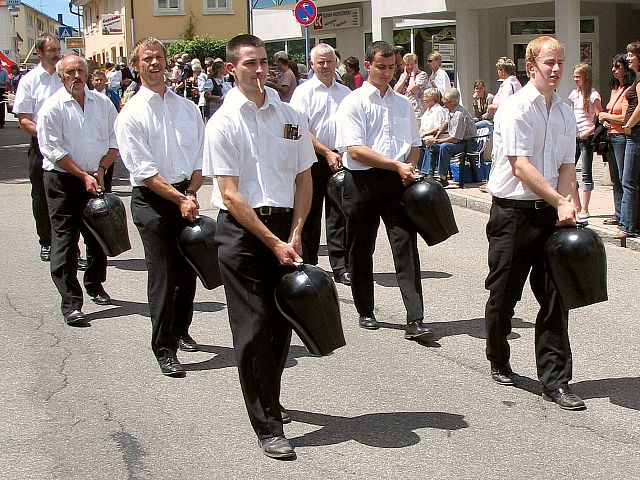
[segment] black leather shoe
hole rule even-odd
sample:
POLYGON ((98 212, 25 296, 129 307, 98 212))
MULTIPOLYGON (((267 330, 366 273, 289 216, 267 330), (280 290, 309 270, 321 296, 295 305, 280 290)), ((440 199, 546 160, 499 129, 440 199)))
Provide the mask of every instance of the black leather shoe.
POLYGON ((183 351, 189 352, 193 352, 198 351, 198 344, 188 333, 178 336, 178 348, 183 351))
POLYGON ((80 271, 85 271, 88 267, 88 262, 87 260, 80 257, 78 257, 77 266, 77 270, 80 271))
POLYGON ((570 388, 566 385, 563 385, 554 390, 543 389, 542 398, 547 401, 552 401, 559 405, 562 409, 575 411, 578 410, 582 410, 586 409, 586 405, 582 399, 572 392, 570 388))
POLYGON ((170 356, 166 357, 157 359, 163 375, 172 377, 179 378, 185 377, 186 373, 182 365, 175 356, 170 356))
POLYGON ((514 385, 514 381, 515 375, 511 368, 510 364, 508 363, 501 367, 493 366, 492 364, 491 371, 491 378, 497 383, 504 386, 510 386, 514 385))
POLYGON ((50 261, 50 257, 51 247, 49 246, 41 246, 40 251, 40 256, 41 260, 45 262, 49 262, 50 261))
POLYGON ((94 303, 98 305, 111 305, 112 303, 110 296, 103 290, 102 291, 95 294, 89 294, 89 295, 94 303))
POLYGON ((380 328, 380 326, 373 314, 368 315, 359 315, 359 323, 360 327, 365 329, 372 330, 376 330, 380 328))
POLYGON ((349 272, 344 272, 343 274, 333 276, 336 283, 341 283, 347 286, 351 286, 351 278, 349 272))
POLYGON ((408 323, 405 332, 405 339, 412 340, 425 340, 433 336, 435 334, 431 328, 425 326, 421 320, 408 323))
POLYGON ((86 315, 81 311, 76 309, 65 315, 64 314, 64 319, 67 325, 74 326, 87 325, 88 323, 86 319, 86 315))
POLYGON ((283 424, 288 424, 292 421, 290 416, 285 408, 280 404, 280 409, 282 421, 283 424))
POLYGON ((262 439, 258 439, 259 444, 264 454, 271 458, 282 460, 295 460, 297 457, 293 446, 290 441, 283 436, 275 436, 262 439))

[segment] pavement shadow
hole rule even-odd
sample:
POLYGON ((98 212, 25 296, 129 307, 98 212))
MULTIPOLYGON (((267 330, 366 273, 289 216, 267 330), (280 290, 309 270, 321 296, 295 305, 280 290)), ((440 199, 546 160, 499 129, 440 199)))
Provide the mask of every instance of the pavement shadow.
MULTIPOLYGON (((237 367, 237 364, 234 349, 229 347, 205 345, 199 344, 199 351, 215 354, 215 356, 205 361, 192 363, 182 363, 186 371, 198 371, 213 370, 232 367, 237 367)), ((289 355, 284 368, 288 368, 298 365, 297 359, 304 357, 316 357, 309 353, 304 347, 297 345, 291 345, 289 351, 289 355)))
MULTIPOLYGON (((374 273, 373 277, 375 282, 380 285, 386 287, 397 287, 398 285, 396 276, 396 272, 386 272, 382 273, 374 273)), ((439 279, 452 277, 452 274, 446 272, 430 271, 420 271, 420 278, 422 279, 435 278, 439 279)))
MULTIPOLYGON (((148 302, 134 302, 112 299, 113 305, 101 311, 86 314, 88 321, 107 319, 132 315, 138 315, 150 317, 148 302)), ((217 312, 224 309, 226 304, 218 302, 194 302, 194 312, 217 312)))
POLYGON ((145 259, 139 259, 108 259, 108 266, 114 267, 118 269, 130 271, 147 271, 145 259))
MULTIPOLYGON (((610 403, 619 406, 635 410, 640 410, 640 377, 621 377, 619 378, 610 378, 582 381, 570 384, 572 390, 584 400, 598 398, 609 398, 610 403)), ((517 376, 515 383, 515 387, 519 389, 524 390, 537 396, 541 394, 541 386, 539 381, 523 376, 517 376)))
POLYGON ((368 414, 351 417, 336 416, 288 409, 289 414, 293 421, 323 427, 298 437, 290 439, 294 446, 323 446, 339 444, 353 440, 361 444, 381 448, 401 448, 411 446, 420 442, 420 437, 414 430, 425 428, 431 428, 450 431, 470 427, 463 415, 440 412, 389 412, 368 414))

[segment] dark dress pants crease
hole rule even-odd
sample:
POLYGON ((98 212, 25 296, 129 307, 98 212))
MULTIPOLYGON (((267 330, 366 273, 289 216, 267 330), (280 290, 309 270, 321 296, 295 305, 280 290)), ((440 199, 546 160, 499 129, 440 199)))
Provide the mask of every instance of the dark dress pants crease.
POLYGON ((401 179, 397 173, 374 168, 367 170, 346 171, 343 204, 347 217, 347 228, 352 294, 357 311, 361 315, 373 314, 374 304, 373 257, 380 218, 384 222, 394 261, 396 277, 407 314, 407 322, 422 320, 424 315, 420 263, 417 247, 417 233, 400 203, 400 199, 404 189, 401 179))
MULTIPOLYGON (((273 252, 256 237, 245 229, 225 210, 220 210, 218 217, 218 223, 215 236, 218 247, 219 264, 224 284, 229 320, 231 328, 241 387, 251 424, 260 439, 284 434, 283 430, 279 402, 282 375, 287 357, 291 338, 291 327, 275 306, 274 289, 280 280, 290 269, 280 266, 273 252)), ((286 241, 290 233, 292 213, 260 217, 267 227, 279 238, 286 241)))
POLYGON ((520 300, 527 277, 530 272, 530 285, 540 308, 535 323, 535 351, 538 377, 544 387, 551 390, 569 382, 572 376, 572 360, 568 332, 568 311, 563 309, 559 296, 546 269, 543 259, 543 249, 546 241, 554 231, 557 214, 553 207, 539 210, 497 206, 493 204, 487 226, 489 273, 484 286, 490 292, 485 311, 486 333, 486 357, 494 365, 502 368, 510 359, 510 349, 507 338, 511 331, 511 321, 516 303, 520 300))
POLYGON ((30 147, 28 151, 29 167, 29 177, 31 185, 32 209, 36 225, 36 230, 39 240, 40 246, 51 246, 51 224, 47 202, 47 196, 45 191, 43 175, 43 157, 40 151, 38 141, 36 137, 32 137, 30 147))
POLYGON ((326 237, 329 260, 334 276, 340 276, 348 271, 348 250, 346 244, 346 220, 339 210, 327 196, 327 183, 333 173, 327 162, 326 158, 322 155, 316 154, 318 161, 312 165, 311 170, 313 185, 313 194, 311 206, 302 233, 303 257, 305 263, 317 265, 321 234, 323 203, 326 222, 326 237))
MULTIPOLYGON (((158 360, 176 355, 178 336, 187 333, 193 317, 193 304, 196 288, 196 273, 178 249, 177 239, 182 229, 187 223, 182 217, 177 205, 161 197, 146 187, 134 187, 132 191, 131 208, 133 220, 140 234, 145 252, 145 258, 148 274, 148 299, 152 325, 151 347, 158 360)), ((183 194, 188 186, 188 181, 174 186, 183 194)))
POLYGON ((62 298, 61 307, 64 316, 74 310, 81 310, 83 303, 83 293, 77 277, 77 246, 79 235, 82 234, 86 247, 88 265, 83 278, 84 287, 90 296, 102 292, 102 284, 106 281, 107 258, 95 237, 83 222, 83 211, 91 196, 85 189, 82 180, 68 173, 52 171, 44 173, 44 184, 46 193, 52 231, 50 266, 52 279, 62 298))

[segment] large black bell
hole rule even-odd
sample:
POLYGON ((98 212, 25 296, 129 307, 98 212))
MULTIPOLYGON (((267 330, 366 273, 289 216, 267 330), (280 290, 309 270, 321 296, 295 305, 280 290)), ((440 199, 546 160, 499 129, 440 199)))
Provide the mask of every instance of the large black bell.
POLYGON ((401 198, 401 203, 405 208, 407 214, 421 236, 430 247, 447 239, 458 232, 450 200, 443 186, 435 180, 422 177, 417 180, 406 188, 401 198))
POLYGON ((327 184, 327 195, 330 200, 339 210, 343 216, 346 216, 342 205, 344 188, 345 180, 345 171, 342 169, 335 173, 328 179, 327 184))
POLYGON ((131 245, 129 240, 127 223, 126 212, 123 202, 113 193, 105 192, 89 200, 83 211, 83 221, 96 238, 106 256, 113 257, 131 249, 131 245))
POLYGON ((206 216, 200 216, 192 223, 184 227, 178 238, 178 248, 182 254, 193 268, 200 279, 205 288, 210 290, 222 285, 222 281, 218 261, 218 250, 217 246, 214 242, 214 238, 216 229, 216 221, 206 216))
POLYGON ((290 323, 293 329, 298 335, 310 353, 317 355, 326 355, 346 344, 343 332, 339 307, 338 293, 331 277, 321 269, 312 265, 302 264, 297 267, 296 271, 284 275, 274 291, 275 302, 279 310, 290 323))
POLYGON ((607 287, 607 276, 606 255, 604 245, 599 236, 591 228, 577 227, 560 229, 551 235, 545 244, 545 261, 564 308, 568 310, 608 300, 607 287))

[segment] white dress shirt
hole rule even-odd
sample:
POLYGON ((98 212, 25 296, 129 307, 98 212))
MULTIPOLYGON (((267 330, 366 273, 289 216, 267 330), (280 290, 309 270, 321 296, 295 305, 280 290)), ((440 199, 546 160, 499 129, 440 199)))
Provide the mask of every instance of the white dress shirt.
MULTIPOLYGON (((443 123, 447 123, 449 118, 449 114, 448 110, 438 103, 436 103, 430 108, 425 110, 425 113, 422 115, 421 120, 420 129, 426 132, 435 129, 439 129, 443 123)), ((444 129, 443 134, 448 130, 444 129)))
POLYGON ((31 114, 33 122, 37 123, 38 113, 45 101, 63 86, 60 79, 56 71, 51 75, 43 68, 40 63, 35 68, 22 77, 19 83, 14 102, 13 112, 17 114, 31 114))
POLYGON ((182 97, 167 89, 163 97, 142 85, 138 92, 129 99, 116 119, 115 130, 121 157, 130 174, 131 186, 143 186, 145 180, 159 174, 165 178, 169 184, 173 184, 190 179, 193 171, 202 169, 202 162, 204 135, 204 124, 199 109, 193 102, 182 97))
POLYGON ((554 91, 550 111, 547 110, 544 96, 529 82, 525 87, 502 102, 495 115, 493 162, 487 188, 488 192, 497 197, 524 200, 536 200, 540 197, 513 174, 508 156, 528 156, 530 162, 553 188, 557 189, 560 165, 569 163, 574 165, 576 144, 575 139, 576 123, 572 108, 563 102, 554 91))
POLYGON ((319 142, 330 149, 335 150, 336 131, 335 122, 335 116, 338 106, 351 91, 348 87, 333 81, 329 88, 315 76, 297 87, 293 94, 290 105, 305 115, 306 115, 309 121, 309 129, 312 134, 315 135, 319 142))
POLYGON ((413 109, 408 99, 388 88, 383 98, 378 89, 369 82, 365 82, 361 88, 355 90, 348 95, 339 106, 336 117, 337 138, 336 143, 337 148, 344 153, 343 158, 343 165, 350 170, 366 170, 373 167, 354 160, 347 152, 347 148, 351 146, 367 146, 385 157, 404 162, 413 147, 419 147, 421 142, 413 109))
POLYGON ((446 71, 440 67, 436 71, 431 73, 429 80, 432 86, 438 89, 443 99, 446 92, 451 89, 451 81, 446 71))
POLYGON ((512 75, 504 79, 501 84, 498 90, 493 99, 493 104, 498 105, 507 98, 515 93, 520 90, 522 86, 516 76, 512 75))
POLYGON ((109 88, 110 88, 116 91, 120 89, 122 78, 122 72, 119 70, 109 70, 106 74, 107 79, 109 84, 109 88))
POLYGON ((69 155, 75 164, 84 171, 91 173, 96 171, 100 161, 110 148, 117 149, 114 126, 117 113, 113 104, 109 98, 104 95, 88 89, 85 84, 84 90, 85 94, 84 110, 65 88, 59 90, 45 102, 39 113, 39 120, 37 124, 38 140, 43 159, 43 169, 47 171, 55 170, 66 171, 57 165, 58 161, 69 155))
MULTIPOLYGON (((309 134, 306 116, 280 100, 277 91, 265 86, 265 103, 259 108, 236 87, 226 94, 224 102, 207 124, 204 152, 203 176, 230 176, 239 178, 238 190, 252 208, 264 206, 287 207, 294 207, 295 181, 296 175, 311 167, 316 158, 309 134), (285 124, 298 125, 299 139, 284 139, 285 124)), ((215 180, 211 203, 213 207, 226 209, 215 180)))

